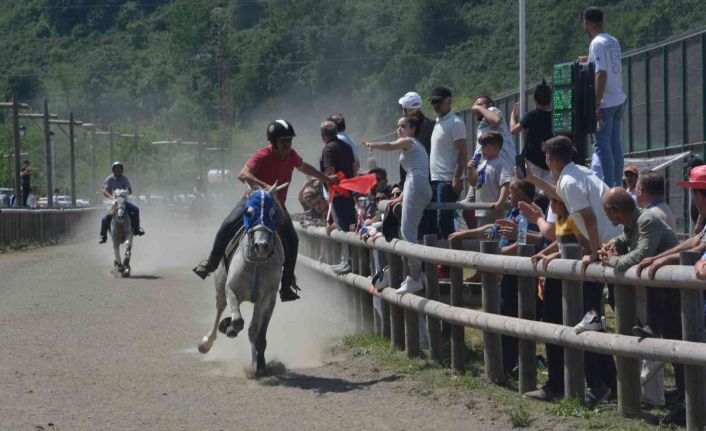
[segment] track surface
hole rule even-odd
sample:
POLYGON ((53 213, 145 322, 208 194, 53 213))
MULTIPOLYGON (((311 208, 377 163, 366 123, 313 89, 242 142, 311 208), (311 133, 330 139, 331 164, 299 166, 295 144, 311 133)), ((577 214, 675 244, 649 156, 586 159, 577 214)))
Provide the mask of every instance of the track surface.
POLYGON ((144 224, 149 234, 135 242, 132 279, 114 279, 109 272, 113 254, 109 245, 97 245, 94 240, 0 256, 0 430, 157 430, 367 429, 504 429, 508 423, 480 417, 460 402, 440 402, 438 398, 416 394, 413 383, 406 378, 356 361, 345 354, 334 355, 331 349, 347 331, 340 314, 327 309, 317 297, 320 281, 299 272, 304 299, 293 303, 277 304, 269 332, 267 358, 284 364, 278 375, 259 380, 249 377, 249 342, 241 336, 234 341, 220 336, 212 352, 201 356, 194 347, 213 322, 215 297, 211 278, 202 283, 189 270, 207 250, 213 229, 198 232, 188 223, 165 225, 166 217, 152 216, 144 224))

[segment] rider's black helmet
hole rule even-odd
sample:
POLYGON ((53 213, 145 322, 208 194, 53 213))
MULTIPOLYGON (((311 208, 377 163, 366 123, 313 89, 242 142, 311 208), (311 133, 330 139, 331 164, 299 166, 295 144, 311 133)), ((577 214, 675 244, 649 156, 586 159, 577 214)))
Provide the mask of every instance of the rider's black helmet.
POLYGON ((293 127, 291 123, 285 120, 280 119, 269 123, 267 130, 267 137, 268 141, 273 142, 279 138, 290 138, 296 136, 293 127))

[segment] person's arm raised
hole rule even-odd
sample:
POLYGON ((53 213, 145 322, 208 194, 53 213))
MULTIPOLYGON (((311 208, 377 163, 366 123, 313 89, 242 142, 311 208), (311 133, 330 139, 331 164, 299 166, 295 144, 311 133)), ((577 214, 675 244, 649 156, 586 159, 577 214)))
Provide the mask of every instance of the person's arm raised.
POLYGON ((339 182, 339 178, 334 175, 327 175, 321 172, 308 163, 302 161, 301 165, 296 167, 299 171, 308 176, 316 178, 328 184, 336 184, 339 182))
POLYGON ((400 138, 395 141, 387 142, 371 142, 363 141, 363 145, 365 145, 368 149, 372 149, 385 151, 404 150, 408 150, 412 147, 412 142, 410 138, 400 138))

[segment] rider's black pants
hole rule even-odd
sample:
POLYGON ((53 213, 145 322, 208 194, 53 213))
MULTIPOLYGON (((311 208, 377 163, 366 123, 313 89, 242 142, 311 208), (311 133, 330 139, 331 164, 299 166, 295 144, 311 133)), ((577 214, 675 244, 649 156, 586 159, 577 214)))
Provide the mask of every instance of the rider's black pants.
MULTIPOLYGON (((137 232, 140 227, 140 219, 139 208, 132 204, 128 202, 126 204, 126 208, 131 221, 133 232, 137 232)), ((101 221, 101 226, 100 235, 103 236, 107 235, 111 220, 111 214, 106 214, 101 221)))
MULTIPOLYGON (((224 256, 227 245, 240 229, 243 225, 243 214, 245 206, 245 198, 242 198, 223 222, 216 235, 212 249, 208 259, 211 266, 215 269, 224 256)), ((287 213, 283 214, 284 219, 278 231, 283 246, 285 257, 283 271, 281 282, 283 288, 289 288, 294 280, 294 272, 298 250, 298 238, 290 217, 287 213)))

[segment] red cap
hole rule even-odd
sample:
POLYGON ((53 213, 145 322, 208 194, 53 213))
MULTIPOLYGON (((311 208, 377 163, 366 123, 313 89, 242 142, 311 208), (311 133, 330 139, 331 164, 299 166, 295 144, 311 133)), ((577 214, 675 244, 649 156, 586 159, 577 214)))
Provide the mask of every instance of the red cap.
POLYGON ((683 188, 690 188, 697 189, 706 190, 706 165, 700 165, 702 166, 697 166, 691 169, 688 181, 682 181, 678 182, 678 185, 683 188))
POLYGON ((626 166, 624 169, 624 173, 628 173, 628 172, 632 173, 636 175, 639 175, 639 170, 637 166, 631 165, 630 166, 626 166))

